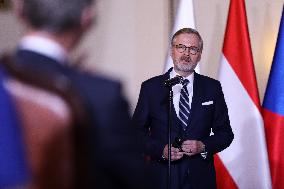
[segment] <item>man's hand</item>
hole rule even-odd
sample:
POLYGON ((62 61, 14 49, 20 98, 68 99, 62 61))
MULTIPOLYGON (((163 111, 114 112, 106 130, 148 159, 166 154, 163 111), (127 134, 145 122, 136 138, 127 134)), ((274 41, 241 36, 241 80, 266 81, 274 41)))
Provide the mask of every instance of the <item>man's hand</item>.
POLYGON ((197 154, 198 154, 204 151, 204 146, 205 146, 201 141, 193 140, 187 140, 185 141, 184 141, 182 145, 182 149, 186 155, 191 156, 197 154))
MULTIPOLYGON (((171 161, 175 161, 180 159, 182 158, 184 153, 182 152, 177 148, 171 147, 171 161)), ((164 158, 168 159, 168 146, 167 144, 164 148, 163 153, 164 158)))

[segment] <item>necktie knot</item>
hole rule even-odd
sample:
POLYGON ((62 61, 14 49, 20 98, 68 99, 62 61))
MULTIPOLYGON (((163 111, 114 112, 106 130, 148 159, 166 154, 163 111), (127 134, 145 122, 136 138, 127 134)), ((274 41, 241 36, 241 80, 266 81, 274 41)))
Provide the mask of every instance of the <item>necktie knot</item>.
POLYGON ((182 82, 183 87, 184 86, 188 86, 186 85, 190 82, 189 81, 188 79, 184 79, 182 82))

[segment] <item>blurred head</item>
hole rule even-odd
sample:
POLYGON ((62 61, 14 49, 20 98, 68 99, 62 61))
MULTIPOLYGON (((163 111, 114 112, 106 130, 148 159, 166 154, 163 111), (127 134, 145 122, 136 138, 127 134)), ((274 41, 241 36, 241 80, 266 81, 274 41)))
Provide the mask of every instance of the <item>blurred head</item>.
POLYGON ((20 15, 29 26, 36 30, 40 30, 55 33, 63 33, 66 31, 77 28, 85 27, 86 26, 81 24, 91 24, 89 23, 84 23, 84 21, 92 22, 91 6, 94 0, 20 0, 22 4, 21 7, 21 11, 20 15), (88 20, 81 20, 83 19, 90 19, 88 20))
POLYGON ((181 75, 186 76, 192 73, 200 60, 203 48, 203 41, 200 35, 196 30, 189 28, 183 28, 175 33, 172 38, 171 43, 171 56, 173 60, 174 66, 175 71, 181 75))

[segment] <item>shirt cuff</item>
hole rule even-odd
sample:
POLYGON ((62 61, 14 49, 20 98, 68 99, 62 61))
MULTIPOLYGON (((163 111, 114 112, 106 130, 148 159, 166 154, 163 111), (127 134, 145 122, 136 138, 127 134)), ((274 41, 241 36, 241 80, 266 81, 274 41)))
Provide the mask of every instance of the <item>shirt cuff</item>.
POLYGON ((203 143, 202 152, 200 154, 204 160, 205 159, 207 158, 207 154, 208 154, 206 150, 206 147, 203 143))

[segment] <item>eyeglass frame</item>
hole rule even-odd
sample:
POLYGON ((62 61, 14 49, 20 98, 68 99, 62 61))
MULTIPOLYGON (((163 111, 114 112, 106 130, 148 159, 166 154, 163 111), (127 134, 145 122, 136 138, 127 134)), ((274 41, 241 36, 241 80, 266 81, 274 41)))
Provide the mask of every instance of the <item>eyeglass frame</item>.
POLYGON ((195 46, 189 46, 189 47, 185 45, 181 44, 175 44, 177 45, 172 45, 177 49, 179 50, 176 50, 180 53, 184 53, 188 48, 189 51, 188 52, 193 55, 195 55, 200 52, 200 48, 199 48, 195 46), (192 52, 193 49, 195 51, 196 49, 196 52, 192 52), (180 49, 183 49, 181 52, 180 49))

